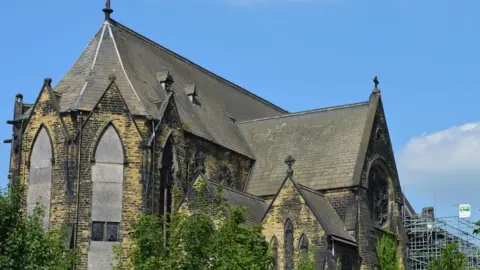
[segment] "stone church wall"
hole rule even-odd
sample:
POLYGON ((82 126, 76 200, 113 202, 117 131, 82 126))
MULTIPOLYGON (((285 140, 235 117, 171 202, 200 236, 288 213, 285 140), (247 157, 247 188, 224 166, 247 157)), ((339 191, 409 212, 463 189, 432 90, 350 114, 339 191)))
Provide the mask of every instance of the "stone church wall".
POLYGON ((406 244, 408 240, 401 221, 401 210, 403 203, 403 198, 390 140, 390 138, 381 101, 380 101, 376 112, 372 131, 362 172, 361 186, 358 192, 361 201, 360 205, 361 207, 358 227, 359 247, 359 252, 362 259, 362 265, 367 269, 371 269, 377 262, 375 247, 377 239, 385 230, 389 229, 396 234, 399 240, 399 249, 402 253, 403 262, 406 262, 406 244), (375 164, 379 164, 383 168, 387 175, 387 179, 388 189, 387 194, 388 198, 388 221, 385 226, 378 227, 372 218, 373 211, 371 202, 369 202, 369 197, 375 188, 369 185, 371 169, 375 164))
POLYGON ((301 235, 305 234, 309 242, 309 250, 313 250, 317 246, 321 245, 321 242, 326 233, 292 182, 288 179, 280 191, 273 204, 267 213, 263 223, 263 233, 270 244, 274 236, 277 238, 278 244, 277 260, 279 269, 283 269, 285 252, 284 247, 285 229, 284 225, 288 219, 293 223, 293 238, 294 258, 298 264, 299 247, 301 235))
MULTIPOLYGON (((68 216, 68 211, 70 207, 70 203, 66 195, 66 185, 65 181, 66 173, 63 165, 67 154, 68 139, 65 135, 60 118, 56 113, 52 98, 47 88, 45 86, 39 94, 37 105, 33 110, 22 137, 22 148, 21 150, 22 160, 20 168, 20 181, 26 185, 28 191, 28 184, 37 180, 30 180, 30 176, 35 174, 35 166, 31 168, 32 161, 31 158, 33 147, 32 147, 41 128, 44 128, 47 135, 52 144, 52 156, 50 163, 52 167, 50 193, 51 197, 49 201, 50 205, 45 206, 50 211, 46 214, 50 217, 50 227, 59 228, 63 225, 68 216)), ((33 160, 34 165, 37 161, 33 160)), ((26 207, 27 201, 24 202, 26 207)), ((36 158, 34 154, 33 158, 36 158)))
MULTIPOLYGON (((216 182, 221 182, 226 177, 230 177, 231 181, 231 186, 239 190, 244 190, 248 178, 248 174, 252 163, 250 159, 220 146, 206 141, 201 138, 191 135, 187 135, 185 143, 186 155, 186 165, 199 149, 202 149, 205 155, 205 173, 208 178, 209 179, 216 182), (227 172, 223 174, 222 172, 227 172)), ((187 181, 192 181, 192 178, 187 181)))

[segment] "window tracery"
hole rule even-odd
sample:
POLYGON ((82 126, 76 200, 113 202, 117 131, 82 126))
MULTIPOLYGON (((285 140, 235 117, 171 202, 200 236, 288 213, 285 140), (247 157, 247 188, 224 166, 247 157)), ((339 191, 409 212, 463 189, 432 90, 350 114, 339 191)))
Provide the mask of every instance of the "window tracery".
POLYGON ((379 227, 383 227, 387 223, 388 219, 388 207, 389 203, 388 186, 388 175, 384 169, 378 164, 374 164, 370 169, 368 176, 368 195, 373 223, 379 227))

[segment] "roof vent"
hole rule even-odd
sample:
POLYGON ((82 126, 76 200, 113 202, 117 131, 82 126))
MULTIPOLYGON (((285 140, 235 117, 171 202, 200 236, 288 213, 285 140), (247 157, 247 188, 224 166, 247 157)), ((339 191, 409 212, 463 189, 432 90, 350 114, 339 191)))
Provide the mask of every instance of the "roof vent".
POLYGON ((194 102, 197 94, 196 93, 196 85, 194 84, 188 84, 190 85, 186 85, 184 89, 186 93, 190 100, 190 101, 194 102))
POLYGON ((157 80, 161 85, 166 92, 171 92, 172 90, 173 79, 169 71, 168 70, 164 70, 162 71, 157 73, 157 80))

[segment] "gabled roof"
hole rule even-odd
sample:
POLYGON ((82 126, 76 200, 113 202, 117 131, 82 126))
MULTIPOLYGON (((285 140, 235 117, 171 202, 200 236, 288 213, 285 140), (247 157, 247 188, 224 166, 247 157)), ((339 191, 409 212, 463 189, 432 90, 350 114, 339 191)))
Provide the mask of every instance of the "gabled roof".
POLYGON ((324 195, 298 183, 292 175, 287 174, 283 181, 279 187, 275 196, 271 202, 262 219, 263 221, 272 207, 278 195, 287 181, 291 181, 296 189, 305 201, 305 202, 312 212, 324 230, 327 235, 332 236, 345 243, 355 246, 356 241, 345 229, 344 224, 327 199, 324 195))
MULTIPOLYGON (((246 207, 247 211, 247 225, 259 224, 265 213, 269 205, 262 199, 257 197, 250 194, 245 193, 229 187, 222 186, 222 190, 221 194, 223 199, 224 199, 228 202, 230 206, 241 206, 246 207)), ((215 183, 211 181, 207 180, 207 185, 209 190, 213 196, 216 196, 218 192, 219 184, 215 183)))
POLYGON ((262 119, 246 121, 237 123, 254 154, 256 162, 247 185, 246 191, 257 196, 273 195, 279 188, 285 172, 283 160, 288 153, 298 158, 296 164, 295 177, 299 183, 315 190, 350 186, 354 185, 353 178, 357 169, 357 160, 362 151, 366 151, 364 136, 373 123, 374 112, 377 107, 373 97, 369 101, 341 106, 302 112, 262 119))
POLYGON ((178 107, 179 116, 185 130, 195 135, 249 157, 254 158, 237 126, 232 122, 231 117, 239 121, 257 118, 281 115, 288 112, 236 85, 214 74, 152 41, 121 24, 111 19, 105 22, 69 71, 55 87, 55 92, 62 95, 60 106, 60 111, 79 110, 91 111, 109 82, 108 77, 111 73, 117 76, 116 83, 132 114, 159 117, 157 105, 166 99, 166 92, 158 81, 157 74, 168 70, 174 81, 175 101, 178 107), (196 92, 196 104, 192 104, 185 91, 185 86, 195 84, 196 92))
POLYGON ((354 238, 345 230, 345 226, 338 215, 329 202, 323 195, 302 185, 299 185, 300 192, 303 197, 320 223, 327 233, 327 234, 335 236, 347 241, 354 243, 356 242, 354 238))
MULTIPOLYGON (((235 189, 223 186, 222 185, 221 197, 231 206, 237 206, 246 207, 247 213, 247 217, 246 224, 249 225, 259 224, 261 221, 267 208, 268 208, 268 204, 262 199, 253 195, 245 193, 235 189)), ((212 195, 212 198, 216 198, 218 194, 220 184, 210 181, 205 175, 201 174, 197 178, 189 191, 184 198, 184 200, 181 204, 186 201, 189 201, 190 197, 189 198, 190 194, 195 194, 194 191, 199 180, 205 181, 207 188, 208 192, 212 195)))

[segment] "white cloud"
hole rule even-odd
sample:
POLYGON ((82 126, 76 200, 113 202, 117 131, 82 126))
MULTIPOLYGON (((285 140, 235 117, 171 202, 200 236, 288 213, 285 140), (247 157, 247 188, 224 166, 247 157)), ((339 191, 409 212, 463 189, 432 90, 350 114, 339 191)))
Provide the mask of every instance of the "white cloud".
POLYGON ((442 175, 452 173, 459 173, 459 174, 480 172, 480 123, 469 123, 461 126, 456 126, 431 134, 424 134, 420 136, 412 138, 403 149, 399 156, 399 162, 401 168, 410 172, 421 173, 425 173, 435 175, 439 174, 442 175))
POLYGON ((480 207, 480 197, 478 196, 480 184, 480 122, 478 123, 470 123, 459 126, 455 126, 444 130, 429 134, 424 134, 412 138, 396 156, 400 180, 405 192, 417 211, 426 206, 435 206, 438 216, 456 215, 456 205, 462 203, 470 203, 475 211, 474 218, 477 218, 480 207))

